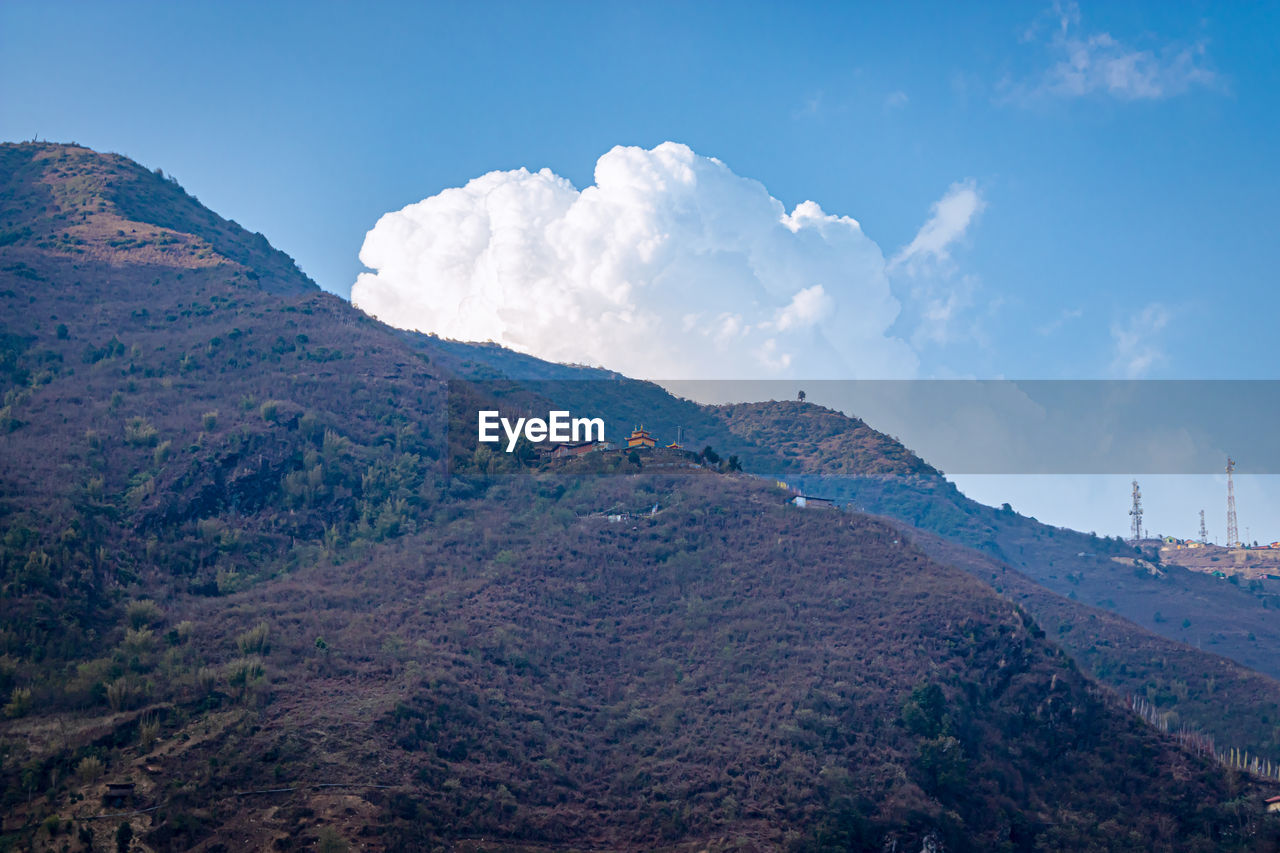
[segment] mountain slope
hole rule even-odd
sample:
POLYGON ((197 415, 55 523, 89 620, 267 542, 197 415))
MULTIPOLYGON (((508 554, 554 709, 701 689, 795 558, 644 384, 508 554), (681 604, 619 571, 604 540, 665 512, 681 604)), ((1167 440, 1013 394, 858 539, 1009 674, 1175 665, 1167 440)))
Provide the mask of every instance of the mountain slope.
MULTIPOLYGON (((490 840, 615 849, 662 849, 685 840, 727 837, 726 847, 803 849, 844 831, 876 850, 890 837, 917 847, 930 834, 952 849, 1103 846, 1119 830, 1132 850, 1187 834, 1231 844, 1225 816, 1172 803, 1228 802, 1246 793, 1104 700, 1021 612, 963 574, 932 563, 880 522, 795 510, 771 487, 694 472, 583 480, 546 475, 502 481, 452 522, 400 540, 368 558, 314 569, 236 596, 231 601, 289 627, 273 641, 268 676, 279 698, 265 708, 260 733, 230 740, 222 752, 236 776, 252 775, 258 755, 285 755, 303 765, 324 755, 323 779, 365 779, 391 785, 392 846, 427 845, 465 833, 490 840), (328 676, 303 717, 329 732, 370 719, 374 736, 348 747, 291 730, 307 664, 328 676), (600 506, 653 501, 659 514, 623 526, 589 514, 600 506), (503 530, 492 542, 475 537, 475 529, 503 530), (1126 816, 1150 809, 1175 821, 1126 816), (1141 791, 1141 805, 1117 791, 1141 791)), ((231 627, 214 646, 231 645, 231 627)), ((216 775, 200 784, 219 791, 216 775)))
MULTIPOLYGON (((609 401, 641 402, 670 422, 700 424, 700 438, 741 456, 748 470, 781 478, 811 494, 840 498, 861 509, 901 521, 919 531, 932 556, 973 573, 1025 607, 1099 679, 1127 695, 1147 696, 1171 723, 1216 738, 1219 750, 1242 749, 1275 763, 1280 761, 1280 667, 1280 637, 1273 615, 1280 607, 1280 585, 1268 582, 1245 589, 1170 565, 1154 572, 1134 565, 1135 550, 1121 542, 1045 525, 1005 509, 994 509, 969 500, 930 466, 894 440, 841 413, 798 401, 773 401, 709 407, 667 397, 648 384, 578 368, 561 368, 568 381, 536 383, 585 410, 611 411, 609 401), (948 548, 927 533, 944 536, 948 548)), ((430 340, 426 349, 446 345, 455 357, 470 356, 473 375, 491 376, 475 365, 543 378, 530 359, 488 346, 430 340)))
POLYGON ((941 537, 903 525, 903 533, 933 559, 964 570, 986 582, 1030 613, 1051 638, 1069 652, 1085 671, 1123 696, 1144 700, 1153 708, 1159 724, 1174 732, 1182 731, 1208 740, 1201 745, 1223 754, 1233 749, 1269 759, 1280 753, 1280 684, 1233 661, 1154 634, 1112 612, 1057 595, 1005 563, 941 537))
POLYGON ((1261 581, 1246 589, 1175 566, 1160 566, 1158 572, 1135 571, 1134 558, 1159 559, 1154 553, 1141 554, 1120 541, 1046 525, 1006 509, 990 508, 967 498, 931 466, 896 441, 839 412, 796 401, 772 401, 708 407, 670 396, 657 386, 586 368, 538 368, 536 360, 489 345, 464 344, 415 335, 422 350, 479 380, 494 384, 499 376, 536 377, 536 382, 522 382, 574 409, 605 412, 613 423, 647 423, 665 442, 681 426, 691 447, 714 446, 722 455, 737 454, 749 472, 782 479, 804 492, 836 499, 855 508, 897 519, 1004 561, 1057 594, 1110 610, 1157 634, 1222 655, 1275 678, 1280 676, 1280 582, 1261 581))
MULTIPOLYGON (((772 402, 736 406, 730 428, 742 432, 770 429, 770 444, 791 461, 787 468, 774 472, 810 492, 844 500, 861 509, 895 518, 999 558, 1056 593, 1119 613, 1150 631, 1177 641, 1202 646, 1274 677, 1280 677, 1280 623, 1274 617, 1280 606, 1280 583, 1270 582, 1243 588, 1175 566, 1159 566, 1157 573, 1133 564, 1134 557, 1159 560, 1157 554, 1136 552, 1124 542, 1046 525, 1004 509, 989 508, 967 498, 935 472, 899 464, 896 472, 905 476, 886 477, 839 470, 847 464, 824 447, 828 435, 863 436, 867 425, 841 414, 795 402, 772 402)), ((915 458, 891 439, 879 437, 894 448, 891 457, 915 458)))
MULTIPOLYGON (((497 398, 529 404, 586 388, 607 404, 609 383, 542 385, 465 376, 454 346, 389 330, 299 278, 293 267, 140 167, 72 147, 4 146, 5 245, 0 248, 5 394, 0 452, 1 689, 7 697, 0 741, 6 841, 25 850, 104 846, 118 822, 101 800, 107 780, 136 784, 130 823, 148 849, 294 849, 344 838, 370 849, 885 849, 940 844, 946 849, 1246 849, 1272 842, 1278 829, 1259 809, 1265 787, 1182 748, 1098 690, 1020 609, 963 571, 933 561, 885 523, 854 514, 802 512, 786 505, 787 492, 759 479, 695 469, 638 468, 616 453, 607 477, 480 452, 465 424, 497 398)), ((635 391, 682 416, 693 405, 616 376, 610 405, 638 412, 635 391)), ((757 436, 727 429, 719 411, 693 408, 731 446, 767 449, 757 436)), ((882 442, 859 432, 857 470, 879 470, 882 442)))
POLYGON ((154 174, 120 155, 98 153, 75 145, 31 144, 0 144, 0 174, 4 174, 6 191, 0 202, 0 246, 13 246, 20 258, 25 247, 85 260, 107 260, 115 264, 154 265, 184 269, 204 269, 230 263, 275 293, 305 293, 319 290, 286 255, 270 246, 263 234, 252 234, 205 208, 157 169, 154 174))
POLYGON ((772 401, 708 407, 667 395, 660 387, 591 368, 551 365, 487 344, 468 344, 409 334, 425 353, 490 386, 501 376, 532 377, 520 387, 532 387, 576 410, 609 413, 611 423, 646 422, 665 440, 681 425, 696 447, 706 444, 740 456, 749 471, 782 479, 805 492, 847 501, 850 505, 907 524, 936 558, 971 572, 1026 608, 1098 678, 1125 695, 1146 698, 1173 729, 1185 727, 1215 741, 1218 751, 1240 750, 1280 764, 1280 662, 1280 636, 1273 615, 1280 607, 1280 585, 1268 581, 1242 588, 1174 566, 1135 567, 1136 552, 1124 543, 1043 524, 1007 509, 994 509, 969 500, 935 470, 896 441, 839 412, 796 401, 772 401))

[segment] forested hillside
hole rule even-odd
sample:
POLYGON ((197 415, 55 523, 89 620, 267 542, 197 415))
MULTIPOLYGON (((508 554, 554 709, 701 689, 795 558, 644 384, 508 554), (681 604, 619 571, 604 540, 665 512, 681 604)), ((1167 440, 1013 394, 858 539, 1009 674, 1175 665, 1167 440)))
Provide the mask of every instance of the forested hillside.
POLYGON ((1274 677, 1280 677, 1280 583, 1265 580, 1242 586, 1177 567, 1160 565, 1156 551, 1140 552, 1121 540, 1054 527, 1020 515, 1008 507, 992 508, 971 500, 898 443, 839 413, 790 400, 725 407, 727 427, 739 435, 769 437, 765 444, 790 463, 776 472, 805 491, 842 500, 857 509, 889 516, 980 551, 1015 568, 1043 586, 1075 601, 1112 611, 1157 634, 1219 654, 1274 677), (866 457, 884 457, 885 472, 873 470, 866 457))
MULTIPOLYGON (((899 528, 863 514, 796 510, 772 481, 706 467, 662 469, 620 453, 591 469, 486 451, 466 429, 478 406, 576 405, 565 369, 545 366, 545 384, 510 380, 465 346, 392 331, 312 285, 283 254, 200 206, 171 180, 123 159, 70 145, 0 145, 0 333, 4 407, 0 414, 0 660, 3 844, 12 849, 99 850, 130 836, 135 849, 811 850, 1276 849, 1280 827, 1261 807, 1273 790, 1253 776, 1229 771, 1144 722, 1086 675, 1029 613, 968 572, 925 554, 899 528), (113 800, 108 784, 133 785, 113 800)), ((618 376, 575 386, 621 418, 658 408, 707 430, 706 441, 771 474, 785 440, 779 421, 700 407, 618 376)), ((822 437, 841 474, 930 473, 918 459, 863 425, 822 437)))

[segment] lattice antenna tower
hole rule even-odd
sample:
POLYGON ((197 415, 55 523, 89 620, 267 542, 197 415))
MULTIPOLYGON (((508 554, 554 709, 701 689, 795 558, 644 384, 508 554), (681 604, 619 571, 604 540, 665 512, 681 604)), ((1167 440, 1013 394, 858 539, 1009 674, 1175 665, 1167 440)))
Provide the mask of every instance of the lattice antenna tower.
POLYGON ((1235 468, 1234 459, 1228 458, 1226 469, 1227 479, 1227 539, 1226 543, 1228 547, 1239 547, 1239 542, 1236 507, 1232 474, 1235 468))
POLYGON ((1142 521, 1143 511, 1141 503, 1141 494, 1138 482, 1135 479, 1132 484, 1132 494, 1133 502, 1132 507, 1129 513, 1131 517, 1131 541, 1137 542, 1142 539, 1142 521))
POLYGON ((1208 544, 1208 536, 1205 518, 1205 513, 1204 509, 1200 509, 1200 517, 1199 540, 1201 544, 1208 544))

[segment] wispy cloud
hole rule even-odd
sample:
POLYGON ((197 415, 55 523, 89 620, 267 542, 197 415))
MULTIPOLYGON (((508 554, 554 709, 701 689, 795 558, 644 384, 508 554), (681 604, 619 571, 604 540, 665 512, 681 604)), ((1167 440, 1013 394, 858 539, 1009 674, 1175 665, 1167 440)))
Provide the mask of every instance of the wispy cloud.
POLYGON ((937 281, 915 282, 911 288, 912 303, 918 308, 918 320, 910 338, 912 345, 918 349, 927 344, 943 346, 953 343, 963 338, 976 338, 980 336, 978 326, 969 320, 969 313, 974 306, 975 294, 979 288, 978 278, 971 275, 964 275, 937 281))
POLYGON ((885 107, 888 109, 900 109, 908 105, 910 99, 906 92, 899 90, 895 90, 887 95, 885 99, 885 107))
POLYGON ((981 282, 975 275, 959 273, 951 255, 953 247, 963 240, 986 204, 974 181, 968 180, 954 183, 931 208, 930 215, 911 242, 894 254, 886 270, 907 293, 906 308, 915 314, 915 327, 911 333, 912 346, 952 344, 961 338, 979 340, 983 337, 977 321, 972 316, 981 282))
POLYGON ((1153 301, 1126 322, 1112 323, 1111 331, 1113 342, 1113 359, 1111 367, 1113 373, 1128 378, 1140 378, 1147 375, 1151 369, 1167 359, 1160 340, 1161 334, 1168 325, 1172 316, 1171 312, 1165 305, 1153 301))
POLYGON ((1084 313, 1083 308, 1076 308, 1072 309, 1064 309, 1053 319, 1037 328, 1037 332, 1042 336, 1048 336, 1055 333, 1068 323, 1081 318, 1084 313))
POLYGON ((946 193, 932 207, 930 217, 920 229, 912 241, 896 253, 890 263, 890 271, 903 270, 910 272, 920 272, 923 268, 933 265, 946 265, 950 260, 950 250, 953 245, 964 237, 969 227, 986 205, 974 181, 967 180, 952 184, 946 193))
POLYGON ((1023 34, 1023 41, 1046 43, 1049 53, 1057 59, 1037 77, 1027 82, 1007 85, 1008 100, 1025 103, 1047 98, 1076 98, 1097 95, 1128 101, 1161 99, 1183 94, 1195 88, 1220 86, 1221 78, 1209 65, 1204 42, 1185 43, 1169 42, 1142 48, 1131 45, 1107 32, 1082 32, 1079 7, 1073 2, 1057 2, 1047 16, 1053 22, 1046 42, 1043 34, 1044 15, 1023 34))

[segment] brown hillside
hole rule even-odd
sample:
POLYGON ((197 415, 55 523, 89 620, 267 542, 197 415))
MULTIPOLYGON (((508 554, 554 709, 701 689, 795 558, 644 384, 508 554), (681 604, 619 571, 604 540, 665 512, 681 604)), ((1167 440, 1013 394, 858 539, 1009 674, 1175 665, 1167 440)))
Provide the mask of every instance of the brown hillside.
POLYGON ((99 153, 78 146, 43 143, 0 144, 0 175, 4 175, 5 193, 0 199, 0 246, 11 247, 10 260, 20 260, 36 250, 34 257, 64 256, 80 261, 106 262, 116 265, 164 267, 197 270, 233 264, 241 274, 262 282, 264 288, 281 293, 300 293, 318 290, 287 255, 272 248, 261 234, 252 234, 204 207, 158 170, 151 172, 123 156, 99 153))
POLYGON ((1066 649, 1085 671, 1123 696, 1139 696, 1152 704, 1172 731, 1186 731, 1210 737, 1217 751, 1242 750, 1264 758, 1280 754, 1280 683, 1230 660, 1157 635, 1104 609, 1093 607, 1054 593, 999 560, 918 529, 908 528, 903 532, 935 560, 968 571, 1029 612, 1053 640, 1066 649))
POLYGON ((934 476, 938 472, 900 443, 869 427, 861 420, 821 406, 795 401, 770 401, 714 407, 729 432, 758 446, 771 449, 785 467, 778 474, 799 473, 815 476, 841 477, 906 476, 934 476))
POLYGON ((811 494, 834 498, 858 509, 887 516, 980 551, 1010 565, 1054 593, 1117 613, 1153 633, 1221 655, 1275 678, 1280 678, 1280 582, 1255 573, 1233 584, 1177 567, 1180 552, 1162 552, 1168 563, 1155 572, 1134 570, 1134 557, 1161 560, 1153 548, 1140 553, 1122 541, 1050 526, 1003 508, 997 509, 973 502, 896 441, 841 413, 798 402, 774 402, 716 408, 724 413, 726 428, 741 436, 750 436, 757 446, 778 451, 771 459, 746 456, 748 470, 764 470, 811 494))
POLYGON ((1280 830, 1260 809, 1267 788, 1180 747, 1087 679, 1026 613, 966 573, 931 560, 888 524, 856 514, 797 511, 771 483, 703 468, 575 476, 475 447, 474 435, 452 428, 491 394, 434 358, 429 344, 386 328, 306 282, 283 256, 203 209, 164 178, 120 159, 66 146, 4 146, 0 326, 0 599, 0 796, 4 845, 18 850, 104 849, 125 820, 142 850, 359 849, 886 850, 1267 849, 1280 830), (104 802, 107 783, 133 783, 125 802, 104 802), (613 524, 600 515, 619 506, 638 516, 613 524))

